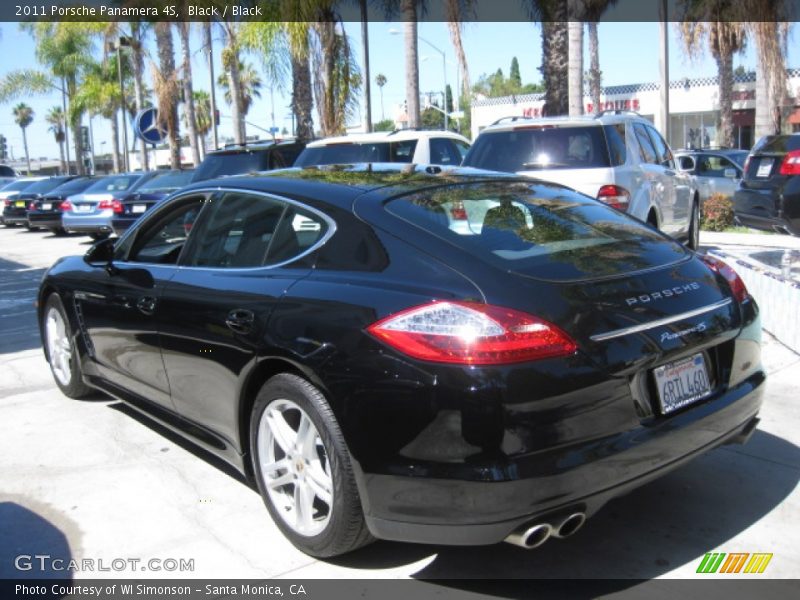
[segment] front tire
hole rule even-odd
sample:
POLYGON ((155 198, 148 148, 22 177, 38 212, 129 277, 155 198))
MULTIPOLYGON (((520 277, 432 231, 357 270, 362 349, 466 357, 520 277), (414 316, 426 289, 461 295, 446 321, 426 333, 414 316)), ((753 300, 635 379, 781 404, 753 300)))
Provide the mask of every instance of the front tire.
POLYGON ((258 488, 275 523, 282 532, 298 549, 314 557, 331 557, 347 553, 365 545, 373 540, 366 526, 349 455, 342 433, 330 407, 321 392, 309 382, 297 375, 285 373, 272 377, 261 389, 253 406, 250 430, 251 455, 258 488))
POLYGON ((68 319, 62 302, 58 294, 51 294, 45 305, 42 325, 45 335, 45 340, 48 361, 56 383, 60 389, 67 397, 75 399, 82 398, 92 393, 92 389, 83 383, 80 365, 80 357, 75 346, 68 319))

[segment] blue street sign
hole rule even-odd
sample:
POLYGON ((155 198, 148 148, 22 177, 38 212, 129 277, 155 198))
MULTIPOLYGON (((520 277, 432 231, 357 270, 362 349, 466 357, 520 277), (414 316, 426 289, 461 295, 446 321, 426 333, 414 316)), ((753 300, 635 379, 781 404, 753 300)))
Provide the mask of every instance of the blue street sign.
POLYGON ((167 132, 159 126, 158 119, 158 110, 154 106, 140 111, 136 116, 134 122, 134 133, 141 139, 147 143, 155 145, 161 143, 167 139, 167 132))
POLYGON ((279 132, 280 131, 278 127, 274 126, 269 128, 269 132, 272 134, 275 134, 279 132))

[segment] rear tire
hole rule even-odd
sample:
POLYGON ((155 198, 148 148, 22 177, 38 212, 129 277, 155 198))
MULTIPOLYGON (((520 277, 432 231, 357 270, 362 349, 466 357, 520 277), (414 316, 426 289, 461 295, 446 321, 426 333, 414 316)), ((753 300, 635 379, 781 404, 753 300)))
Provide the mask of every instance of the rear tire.
POLYGON ((42 329, 44 333, 48 361, 56 383, 60 389, 67 397, 75 399, 82 398, 92 393, 92 389, 83 383, 80 361, 64 306, 59 296, 54 293, 48 297, 43 314, 42 329))
POLYGON ((321 392, 305 379, 293 374, 283 373, 272 377, 260 390, 253 406, 250 427, 250 449, 258 488, 274 522, 291 543, 306 554, 316 557, 332 557, 350 552, 373 541, 365 522, 348 450, 341 430, 328 403, 321 392))
POLYGON ((697 251, 699 247, 700 225, 700 214, 699 203, 695 200, 692 206, 692 210, 690 218, 690 224, 688 236, 687 245, 692 251, 697 251))

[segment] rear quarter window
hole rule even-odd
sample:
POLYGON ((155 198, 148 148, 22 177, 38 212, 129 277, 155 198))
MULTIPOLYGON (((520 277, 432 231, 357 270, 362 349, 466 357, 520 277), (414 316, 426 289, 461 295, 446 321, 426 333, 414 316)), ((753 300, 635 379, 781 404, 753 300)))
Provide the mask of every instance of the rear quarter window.
POLYGON ((619 124, 604 126, 609 152, 611 165, 618 166, 625 164, 627 157, 627 148, 624 122, 619 124))

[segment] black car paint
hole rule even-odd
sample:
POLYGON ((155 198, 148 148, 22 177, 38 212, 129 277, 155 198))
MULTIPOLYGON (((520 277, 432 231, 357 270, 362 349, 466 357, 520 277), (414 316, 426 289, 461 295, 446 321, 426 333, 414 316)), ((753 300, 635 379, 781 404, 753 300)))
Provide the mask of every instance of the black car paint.
POLYGON ((77 176, 56 176, 47 179, 43 179, 34 183, 14 197, 12 206, 6 206, 3 215, 4 223, 20 225, 29 225, 27 214, 30 204, 64 184, 75 178, 77 176), (24 205, 20 207, 15 206, 17 202, 24 202, 24 205))
MULTIPOLYGON (((288 370, 302 375, 324 392, 342 428, 351 453, 367 522, 376 537, 409 541, 460 544, 498 543, 517 526, 540 515, 580 510, 590 515, 608 500, 737 435, 752 422, 760 406, 765 376, 760 363, 758 308, 751 298, 669 326, 601 342, 591 341, 591 335, 704 306, 731 296, 727 283, 687 251, 665 241, 664 252, 672 253, 665 267, 603 280, 556 282, 509 274, 480 261, 468 260, 456 247, 383 210, 387 199, 459 181, 519 180, 513 176, 439 173, 353 172, 335 168, 280 172, 270 176, 230 178, 191 186, 177 196, 221 187, 260 191, 292 199, 330 215, 338 229, 318 250, 284 267, 229 270, 127 264, 119 253, 112 269, 75 258, 62 259, 50 269, 41 286, 39 307, 52 291, 60 294, 68 311, 87 381, 137 407, 248 473, 247 421, 255 393, 271 374, 288 370), (453 366, 416 361, 387 347, 366 333, 366 326, 401 309, 435 298, 485 302, 531 312, 561 327, 578 341, 579 351, 569 358, 493 367, 453 366), (650 370, 656 365, 705 352, 715 386, 712 396, 667 417, 659 414, 650 370), (694 282, 700 288, 664 302, 647 302, 631 310, 624 299, 694 282), (224 323, 231 309, 251 309, 255 319, 249 332, 234 332, 224 323), (685 329, 704 321, 704 330, 661 343, 661 332, 685 329), (137 354, 124 365, 114 361, 122 346, 137 354), (152 315, 141 311, 141 299, 151 299, 152 315)), ((138 228, 138 224, 119 242, 120 254, 138 228)))
POLYGON ((33 201, 34 208, 26 211, 27 222, 29 226, 45 228, 54 231, 61 230, 61 220, 62 212, 60 208, 61 203, 71 195, 80 193, 94 183, 96 179, 92 177, 74 177, 68 183, 69 185, 63 184, 33 201), (47 203, 51 204, 51 208, 46 210, 41 207, 47 203))

